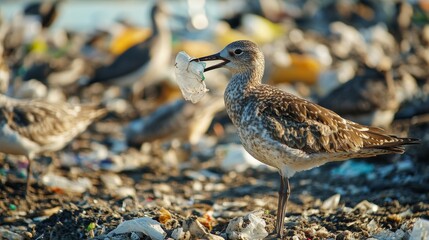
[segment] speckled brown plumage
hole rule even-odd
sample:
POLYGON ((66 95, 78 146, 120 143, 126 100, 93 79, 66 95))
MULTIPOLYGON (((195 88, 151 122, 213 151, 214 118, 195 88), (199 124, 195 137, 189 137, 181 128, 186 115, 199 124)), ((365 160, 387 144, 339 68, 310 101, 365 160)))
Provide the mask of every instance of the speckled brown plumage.
POLYGON ((276 228, 278 237, 283 237, 284 219, 286 205, 290 190, 288 178, 293 176, 296 172, 313 168, 331 161, 337 161, 360 157, 368 157, 382 154, 399 153, 404 153, 403 145, 417 143, 416 139, 398 137, 389 135, 379 128, 365 126, 342 118, 337 114, 316 104, 288 93, 269 85, 260 84, 264 70, 264 57, 257 45, 249 41, 238 41, 230 44, 217 54, 193 60, 200 61, 221 60, 222 63, 206 68, 206 71, 221 67, 229 69, 232 73, 231 79, 225 91, 224 99, 227 113, 238 130, 239 135, 245 149, 253 156, 260 161, 278 169, 281 176, 281 183, 276 228))
POLYGON ((344 119, 335 113, 313 103, 286 93, 267 85, 260 85, 251 92, 248 97, 250 102, 255 102, 255 113, 265 121, 262 121, 264 128, 271 129, 270 133, 273 138, 293 148, 300 149, 307 154, 321 153, 352 152, 358 153, 364 149, 369 149, 380 148, 397 153, 402 153, 404 149, 401 144, 406 143, 407 139, 399 138, 387 135, 385 131, 379 128, 371 127, 367 127, 344 119), (256 99, 261 99, 265 97, 265 101, 258 102, 256 99))

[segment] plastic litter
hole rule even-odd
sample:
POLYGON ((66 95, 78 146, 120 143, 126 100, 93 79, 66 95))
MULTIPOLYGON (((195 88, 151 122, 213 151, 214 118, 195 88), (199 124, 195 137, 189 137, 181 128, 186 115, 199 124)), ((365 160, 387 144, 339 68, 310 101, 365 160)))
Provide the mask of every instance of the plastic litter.
POLYGON ((22 240, 25 238, 23 237, 18 234, 13 232, 6 229, 0 228, 0 238, 3 239, 18 240, 22 240))
POLYGON ((244 240, 245 239, 264 239, 269 234, 265 229, 266 222, 263 219, 259 217, 263 212, 257 212, 255 213, 249 213, 243 217, 239 217, 231 220, 227 227, 226 231, 227 239, 240 239, 244 240))
POLYGON ((218 148, 222 151, 226 151, 226 155, 220 166, 223 170, 227 171, 231 171, 244 172, 246 169, 251 168, 256 168, 260 166, 261 166, 265 165, 259 161, 252 156, 246 151, 242 145, 234 144, 230 144, 223 148, 218 148))
POLYGON ((372 203, 367 201, 368 200, 363 200, 354 207, 354 210, 358 209, 363 212, 366 212, 368 214, 374 213, 378 211, 379 207, 378 205, 372 203))
POLYGON ((123 183, 121 179, 118 174, 112 173, 106 173, 108 174, 101 175, 101 179, 106 188, 111 190, 116 189, 123 185, 123 183))
POLYGON ((393 232, 389 230, 384 230, 377 233, 373 235, 373 237, 366 239, 369 240, 382 240, 407 239, 407 233, 402 230, 403 229, 399 229, 394 232, 393 232))
POLYGON ((182 229, 184 228, 179 227, 181 228, 178 228, 174 229, 171 235, 172 238, 176 240, 183 240, 190 239, 190 233, 188 232, 186 232, 182 229))
POLYGON ((414 224, 414 225, 413 229, 411 233, 410 240, 418 240, 429 239, 429 220, 423 219, 418 219, 414 224))
POLYGON ((188 237, 188 231, 191 238, 192 239, 202 239, 217 240, 221 240, 225 239, 221 237, 210 233, 209 232, 203 225, 203 224, 198 221, 195 217, 190 217, 183 222, 183 232, 185 233, 185 237, 188 237))
POLYGON ((205 94, 209 91, 206 87, 204 80, 204 69, 206 64, 203 62, 191 62, 192 58, 183 51, 177 54, 175 62, 175 70, 176 80, 181 90, 182 94, 186 100, 189 100, 193 103, 200 101, 205 94))
POLYGON ((371 233, 376 231, 379 227, 377 223, 373 218, 367 225, 367 230, 371 233))
POLYGON ((42 181, 44 185, 51 187, 55 187, 68 191, 82 193, 86 191, 90 188, 92 187, 91 181, 87 178, 78 178, 78 179, 74 181, 70 180, 65 177, 49 173, 49 174, 43 176, 42 181))
POLYGON ((339 167, 332 170, 332 173, 335 175, 350 177, 355 177, 366 174, 372 173, 374 170, 374 165, 369 163, 355 161, 351 161, 349 160, 340 165, 339 167))
POLYGON ((341 196, 340 194, 336 194, 326 199, 322 204, 321 209, 328 210, 333 210, 337 208, 340 200, 341 196))
POLYGON ((139 218, 123 222, 118 227, 107 234, 107 236, 112 237, 118 234, 121 234, 133 232, 140 232, 148 236, 152 239, 157 240, 162 240, 167 235, 161 227, 160 223, 148 217, 142 217, 144 218, 139 218))

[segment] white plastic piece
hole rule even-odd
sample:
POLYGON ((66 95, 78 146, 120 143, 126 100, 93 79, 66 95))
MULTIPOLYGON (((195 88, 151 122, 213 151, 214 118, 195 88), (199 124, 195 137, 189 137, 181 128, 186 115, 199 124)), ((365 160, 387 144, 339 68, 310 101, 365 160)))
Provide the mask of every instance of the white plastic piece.
POLYGON ((341 196, 340 194, 336 194, 326 199, 322 204, 321 209, 328 210, 334 210, 338 207, 340 200, 341 196))
POLYGON ((258 216, 256 216, 261 214, 255 213, 249 213, 243 217, 239 217, 231 220, 227 227, 226 232, 228 239, 238 239, 242 240, 249 239, 264 239, 269 234, 265 229, 266 224, 264 220, 258 216))
POLYGON ((68 178, 50 173, 48 174, 43 176, 42 181, 46 186, 53 187, 57 187, 67 191, 82 193, 86 191, 92 187, 92 185, 91 181, 87 178, 78 178, 77 180, 73 181, 69 180, 68 178))
POLYGON ((370 202, 366 201, 368 200, 363 200, 354 207, 354 210, 358 209, 369 214, 377 212, 379 208, 379 206, 370 202))
POLYGON ((142 217, 144 218, 139 218, 122 222, 118 227, 107 234, 107 236, 112 237, 115 235, 133 232, 140 232, 148 236, 152 239, 157 240, 162 240, 167 235, 161 227, 160 223, 148 217, 142 217))
POLYGON ((206 87, 204 80, 204 70, 206 63, 202 62, 191 61, 193 59, 183 51, 177 54, 175 62, 175 70, 176 80, 181 90, 182 94, 186 100, 189 100, 193 103, 200 101, 205 94, 209 91, 206 87))
POLYGON ((249 154, 244 148, 241 144, 229 144, 224 149, 220 148, 220 151, 225 151, 226 153, 225 158, 223 159, 220 167, 226 171, 232 171, 243 172, 249 168, 256 168, 260 166, 264 166, 264 164, 259 161, 249 154))
POLYGON ((418 219, 415 223, 413 229, 411 233, 410 239, 412 240, 429 239, 429 220, 423 219, 418 219))

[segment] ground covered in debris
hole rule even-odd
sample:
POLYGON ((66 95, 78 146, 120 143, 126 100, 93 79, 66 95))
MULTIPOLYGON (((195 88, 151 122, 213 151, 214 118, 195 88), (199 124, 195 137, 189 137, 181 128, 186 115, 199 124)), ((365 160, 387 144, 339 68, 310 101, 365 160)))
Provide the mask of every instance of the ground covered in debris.
MULTIPOLYGON (((148 97, 132 105, 119 87, 96 84, 83 89, 73 85, 62 89, 65 101, 98 103, 108 109, 109 114, 94 124, 64 149, 54 154, 37 158, 33 166, 33 181, 30 194, 26 199, 22 196, 26 177, 25 170, 28 163, 23 157, 0 155, 0 239, 246 239, 273 238, 279 186, 278 173, 253 159, 242 148, 234 128, 223 110, 217 114, 206 134, 193 147, 181 140, 164 139, 144 143, 136 148, 127 143, 124 129, 131 121, 150 114, 164 104, 182 97, 176 83, 153 86, 159 100, 148 97), (160 100, 164 91, 168 98, 160 100)), ((290 181, 292 190, 286 213, 286 239, 417 239, 429 230, 429 123, 429 23, 429 6, 425 1, 280 1, 291 3, 280 16, 287 16, 277 37, 259 44, 266 55, 267 71, 265 81, 321 104, 324 96, 350 81, 356 82, 348 87, 345 94, 327 99, 329 109, 343 105, 352 112, 384 110, 392 114, 390 121, 380 125, 388 129, 389 133, 421 139, 421 144, 407 147, 405 154, 330 163, 314 169, 298 173, 290 181), (388 96, 392 79, 395 83, 396 97, 388 96), (375 78, 375 83, 361 84, 364 80, 371 81, 375 78)), ((170 117, 180 110, 190 115, 198 115, 199 109, 190 114, 185 107, 162 112, 172 121, 163 125, 178 125, 185 130, 185 124, 170 117)), ((220 72, 207 74, 207 85, 222 79, 230 77, 220 72)), ((219 51, 236 31, 230 30, 216 46, 208 45, 219 51)), ((48 55, 49 63, 68 58, 48 55)), ((100 60, 92 59, 96 66, 106 58, 102 54, 100 60)), ((27 72, 18 60, 18 72, 27 72)), ((190 49, 204 50, 193 42, 190 49)), ((214 42, 213 37, 207 37, 207 44, 214 42)), ((208 86, 210 93, 216 92, 213 86, 208 86)), ((181 52, 185 45, 179 45, 181 52)), ((30 54, 24 59, 30 61, 30 54)))
MULTIPOLYGON (((0 219, 3 238, 20 239, 15 233, 27 239, 104 239, 108 236, 114 239, 146 239, 142 233, 108 234, 124 221, 148 217, 160 223, 166 237, 180 239, 199 238, 216 239, 214 235, 231 238, 233 231, 227 228, 232 219, 253 212, 267 224, 255 230, 270 233, 274 230, 275 217, 277 205, 278 173, 264 166, 252 167, 225 164, 231 157, 246 158, 238 144, 229 143, 221 145, 216 144, 194 154, 191 161, 180 161, 181 146, 160 146, 170 157, 155 155, 156 149, 151 149, 142 159, 140 167, 122 171, 96 170, 90 167, 79 166, 52 168, 49 159, 40 159, 35 168, 37 182, 32 185, 32 193, 26 201, 20 195, 24 185, 23 179, 18 178, 6 181, 1 186, 0 219), (78 186, 85 188, 84 192, 66 190, 56 187, 48 187, 50 178, 63 176, 76 184, 70 188, 78 186)), ((300 173, 291 179, 292 192, 287 210, 286 235, 288 239, 359 239, 373 237, 377 239, 408 239, 412 232, 414 224, 419 218, 429 219, 429 166, 422 162, 413 161, 411 156, 404 156, 366 160, 352 160, 342 163, 331 163, 315 169, 300 173)), ((136 150, 129 150, 127 154, 137 156, 136 150)))

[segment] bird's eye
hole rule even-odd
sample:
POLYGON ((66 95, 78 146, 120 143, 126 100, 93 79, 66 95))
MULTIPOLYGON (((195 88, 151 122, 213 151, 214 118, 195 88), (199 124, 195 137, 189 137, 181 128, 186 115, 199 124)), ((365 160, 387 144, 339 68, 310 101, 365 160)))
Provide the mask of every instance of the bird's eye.
POLYGON ((233 52, 237 55, 238 55, 242 53, 243 51, 241 49, 237 49, 233 52))

